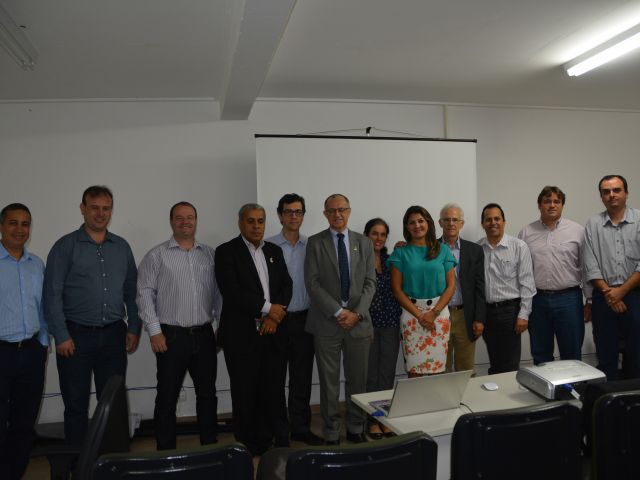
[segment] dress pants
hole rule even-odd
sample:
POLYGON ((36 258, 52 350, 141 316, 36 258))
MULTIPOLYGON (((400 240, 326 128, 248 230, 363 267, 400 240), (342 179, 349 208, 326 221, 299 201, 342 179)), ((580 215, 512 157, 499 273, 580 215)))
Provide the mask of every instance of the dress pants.
POLYGON ((304 330, 307 315, 307 311, 288 312, 283 322, 279 328, 283 328, 287 336, 287 347, 286 351, 289 376, 288 411, 292 434, 304 434, 310 431, 311 413, 310 403, 314 355, 313 336, 304 330))
POLYGON ((350 400, 353 394, 364 393, 366 389, 367 372, 371 337, 353 338, 347 330, 341 330, 338 334, 331 336, 325 336, 315 335, 314 341, 320 384, 320 398, 321 412, 324 423, 324 435, 325 441, 334 441, 339 440, 341 417, 339 406, 340 382, 340 360, 342 355, 345 381, 345 398, 347 409, 347 432, 353 434, 363 433, 366 414, 350 400))
POLYGON ((577 287, 562 293, 546 293, 540 291, 534 296, 528 329, 529 329, 531 352, 535 365, 554 360, 554 334, 557 341, 561 359, 566 360, 570 359, 581 360, 581 352, 584 335, 584 321, 581 288, 577 287))
POLYGON ((446 363, 446 372, 474 370, 475 364, 475 348, 476 342, 469 339, 463 308, 457 308, 450 311, 451 328, 446 363))
POLYGON ((273 335, 263 335, 252 341, 252 348, 223 349, 229 375, 232 401, 234 435, 237 441, 244 443, 253 455, 260 455, 270 447, 274 436, 277 442, 289 441, 289 427, 284 389, 286 378, 286 352, 284 346, 277 344, 273 335))
POLYGON ((67 321, 67 327, 75 346, 75 353, 70 357, 56 356, 60 386, 65 408, 64 418, 65 441, 70 444, 81 444, 85 436, 88 425, 88 412, 91 389, 91 376, 93 372, 97 400, 101 397, 102 390, 111 376, 116 374, 125 377, 127 364, 126 341, 126 334, 127 328, 124 321, 118 321, 102 327, 86 326, 67 321))
POLYGON ((640 378, 640 290, 636 288, 625 296, 623 300, 627 307, 627 311, 619 315, 610 309, 600 291, 594 289, 592 311, 593 332, 598 360, 598 368, 606 374, 608 380, 617 380, 620 376, 618 368, 619 350, 619 343, 621 336, 624 340, 624 351, 623 374, 624 378, 640 378))
POLYGON ((167 352, 156 353, 157 367, 157 391, 154 414, 157 446, 157 450, 176 449, 176 406, 187 370, 192 379, 195 390, 197 419, 200 432, 200 443, 203 445, 217 443, 217 401, 215 383, 217 371, 217 359, 216 340, 211 324, 188 328, 161 324, 162 331, 166 338, 167 352))
POLYGON ((487 346, 487 350, 490 362, 489 374, 494 374, 518 370, 521 354, 521 335, 515 333, 515 327, 517 318, 520 308, 520 298, 500 302, 497 304, 487 303, 487 315, 483 337, 487 346))
POLYGON ((394 387, 396 368, 400 344, 400 331, 399 325, 394 327, 374 328, 373 340, 370 346, 369 355, 366 391, 371 392, 393 389, 394 387))
POLYGON ((47 349, 40 344, 36 338, 19 343, 12 343, 0 342, 0 477, 9 480, 19 480, 28 466, 30 452, 35 438, 34 427, 41 403, 44 384, 47 349))

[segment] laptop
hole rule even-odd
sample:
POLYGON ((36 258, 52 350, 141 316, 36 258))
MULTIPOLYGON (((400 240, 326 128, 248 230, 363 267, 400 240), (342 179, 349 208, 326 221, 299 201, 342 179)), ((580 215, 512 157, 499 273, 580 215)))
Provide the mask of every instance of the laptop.
POLYGON ((392 398, 370 402, 370 405, 379 411, 384 413, 387 418, 392 418, 434 412, 444 410, 455 409, 459 407, 465 390, 473 372, 469 370, 458 372, 413 378, 399 379, 394 389, 392 398))

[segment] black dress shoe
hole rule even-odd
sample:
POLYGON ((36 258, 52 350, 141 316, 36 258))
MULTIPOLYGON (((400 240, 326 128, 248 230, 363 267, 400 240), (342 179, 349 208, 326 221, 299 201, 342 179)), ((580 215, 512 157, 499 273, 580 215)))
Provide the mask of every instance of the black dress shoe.
POLYGON ((364 433, 350 433, 348 432, 346 436, 347 440, 353 443, 364 443, 368 441, 365 436, 364 433))
POLYGON ((375 440, 379 440, 383 438, 384 437, 384 433, 380 432, 374 432, 368 431, 367 434, 371 439, 375 440))
POLYGON ((310 431, 307 432, 291 434, 291 440, 295 441, 299 441, 312 446, 318 446, 324 444, 324 440, 310 431))
POLYGON ((340 441, 339 439, 337 440, 327 440, 325 441, 325 445, 330 446, 336 446, 340 445, 340 441))

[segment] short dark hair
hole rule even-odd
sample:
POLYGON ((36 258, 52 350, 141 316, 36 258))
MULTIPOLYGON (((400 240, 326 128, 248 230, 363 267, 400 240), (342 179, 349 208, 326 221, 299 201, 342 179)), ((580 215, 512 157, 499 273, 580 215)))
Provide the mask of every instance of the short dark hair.
MULTIPOLYGON (((375 226, 382 225, 385 229, 388 237, 390 230, 388 223, 383 219, 379 217, 375 217, 377 218, 370 219, 366 224, 364 228, 364 236, 368 236, 371 230, 375 226)), ((382 249, 382 253, 387 253, 387 248, 385 245, 382 249)))
POLYGON ((500 209, 499 210, 502 216, 503 221, 506 221, 505 215, 503 210, 501 206, 499 204, 495 203, 489 203, 482 209, 481 218, 481 223, 485 222, 484 221, 484 214, 486 210, 494 208, 500 209))
POLYGON ((191 203, 184 201, 180 201, 173 205, 170 210, 170 221, 173 217, 173 214, 175 209, 180 206, 182 206, 191 207, 194 211, 196 220, 197 218, 197 209, 191 203))
POLYGON ((403 236, 407 242, 410 242, 412 238, 407 226, 409 218, 412 214, 420 214, 427 222, 428 227, 426 237, 426 243, 428 250, 426 257, 429 261, 435 258, 439 255, 440 249, 440 243, 436 238, 436 233, 434 220, 428 211, 424 207, 415 205, 409 207, 406 211, 403 218, 403 236))
POLYGON ((300 202, 302 205, 302 209, 303 213, 306 213, 305 199, 301 196, 295 193, 290 193, 282 196, 278 202, 277 211, 278 215, 282 215, 284 207, 284 204, 290 204, 296 202, 300 202))
POLYGON ((4 207, 0 212, 0 224, 3 224, 7 213, 10 211, 14 211, 19 210, 27 212, 31 218, 31 213, 28 207, 21 203, 11 203, 4 207))
POLYGON ((338 193, 335 193, 330 195, 325 199, 324 203, 324 207, 326 210, 327 204, 327 202, 331 199, 339 197, 345 198, 344 199, 350 207, 350 202, 346 195, 338 193))
POLYGON ((563 191, 559 187, 555 186, 545 186, 541 191, 538 197, 537 202, 539 206, 542 204, 543 199, 551 195, 552 194, 556 194, 561 201, 562 205, 566 204, 565 203, 566 197, 563 191))
POLYGON ((93 198, 101 196, 106 196, 110 198, 113 204, 113 195, 111 191, 108 187, 99 185, 89 186, 83 193, 82 198, 82 204, 86 205, 86 200, 88 196, 93 198))
POLYGON ((601 185, 603 181, 611 180, 617 178, 621 180, 623 184, 625 193, 628 193, 628 185, 627 181, 622 175, 616 174, 609 174, 611 175, 606 175, 599 181, 598 186, 598 191, 601 192, 601 185))

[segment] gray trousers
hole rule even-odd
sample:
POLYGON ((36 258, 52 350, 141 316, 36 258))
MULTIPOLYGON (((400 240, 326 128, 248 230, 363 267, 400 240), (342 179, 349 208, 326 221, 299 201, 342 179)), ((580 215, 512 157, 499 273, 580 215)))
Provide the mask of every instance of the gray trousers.
POLYGON ((398 356, 400 343, 399 326, 396 327, 374 328, 374 334, 369 353, 368 372, 367 378, 366 391, 371 392, 393 389, 395 380, 396 367, 398 356))
POLYGON ((352 338, 347 330, 343 330, 338 335, 330 336, 314 335, 314 344, 320 384, 320 399, 321 413, 324 423, 323 433, 326 441, 334 441, 339 439, 341 422, 341 415, 339 407, 340 381, 340 360, 342 355, 345 381, 345 396, 347 411, 346 419, 348 432, 355 434, 363 432, 366 415, 360 408, 351 402, 351 394, 365 393, 369 352, 371 337, 359 338, 352 338))

